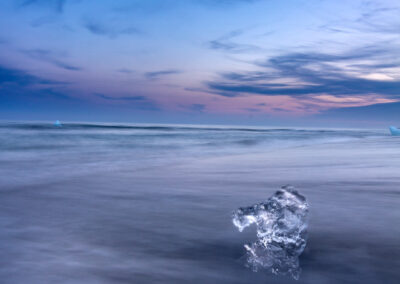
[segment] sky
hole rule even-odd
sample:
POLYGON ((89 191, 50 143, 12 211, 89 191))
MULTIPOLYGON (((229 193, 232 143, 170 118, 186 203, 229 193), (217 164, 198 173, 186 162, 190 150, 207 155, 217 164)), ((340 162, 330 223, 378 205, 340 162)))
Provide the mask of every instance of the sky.
POLYGON ((153 123, 238 124, 276 126, 285 125, 371 127, 381 127, 391 124, 400 125, 400 0, 365 1, 361 0, 168 0, 1 0, 0 5, 0 120, 43 120, 153 123))

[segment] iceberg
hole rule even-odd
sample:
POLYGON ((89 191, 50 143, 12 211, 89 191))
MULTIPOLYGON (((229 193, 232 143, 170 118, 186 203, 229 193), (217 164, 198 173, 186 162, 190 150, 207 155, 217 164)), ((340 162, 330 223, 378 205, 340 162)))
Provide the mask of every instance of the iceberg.
POLYGON ((400 129, 393 126, 390 126, 389 128, 392 136, 400 136, 400 129))
POLYGON ((58 120, 57 119, 54 123, 54 126, 59 127, 63 126, 62 125, 60 121, 58 120))
POLYGON ((299 264, 299 257, 303 251, 306 245, 307 233, 308 213, 309 207, 304 196, 300 195, 291 185, 286 185, 279 190, 272 196, 264 202, 259 203, 252 206, 239 208, 233 214, 233 223, 241 233, 247 227, 254 223, 257 230, 257 240, 253 243, 245 245, 247 261, 246 265, 255 272, 261 269, 266 269, 275 274, 280 275, 290 275, 295 279, 299 279, 301 271, 299 264))

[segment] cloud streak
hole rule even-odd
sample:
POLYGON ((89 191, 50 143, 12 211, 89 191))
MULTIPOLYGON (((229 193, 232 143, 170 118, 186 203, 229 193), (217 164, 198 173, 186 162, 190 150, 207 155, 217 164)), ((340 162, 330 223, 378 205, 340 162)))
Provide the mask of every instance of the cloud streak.
POLYGON ((36 5, 48 6, 52 9, 58 13, 63 13, 66 2, 66 0, 25 0, 21 2, 20 3, 20 7, 26 7, 36 5))
POLYGON ((400 99, 400 80, 384 75, 386 67, 395 68, 400 68, 400 63, 392 61, 393 55, 397 53, 394 48, 378 46, 357 49, 339 54, 319 53, 315 52, 291 53, 275 56, 263 62, 256 63, 255 67, 265 70, 254 72, 232 72, 222 74, 219 80, 211 81, 206 83, 210 90, 223 96, 232 97, 250 94, 277 96, 275 95, 299 96, 322 94, 326 93, 337 96, 361 95, 370 94, 379 94, 400 99), (355 64, 366 61, 373 62, 370 64, 355 64), (379 71, 383 73, 379 76, 373 74, 379 71), (379 80, 386 77, 391 80, 379 80), (378 79, 373 80, 374 76, 378 79))
MULTIPOLYGON (((24 110, 31 111, 33 105, 46 112, 50 103, 52 105, 56 104, 60 107, 71 103, 75 103, 79 101, 79 99, 69 96, 67 91, 65 93, 65 86, 62 82, 44 79, 21 70, 11 69, 0 65, 0 109, 6 112, 17 106, 24 110)), ((20 117, 21 113, 17 115, 20 117)))
POLYGON ((209 41, 208 43, 208 47, 213 50, 221 51, 231 53, 246 53, 250 52, 259 51, 261 50, 261 48, 255 45, 247 44, 243 44, 234 42, 233 39, 243 34, 243 30, 235 30, 217 39, 209 41))
POLYGON ((30 49, 28 50, 22 50, 21 52, 29 57, 40 61, 47 62, 57 67, 70 71, 81 71, 82 69, 83 68, 73 65, 69 64, 57 58, 59 55, 53 54, 55 53, 49 50, 39 49, 30 49))
POLYGON ((196 112, 203 112, 205 110, 206 106, 205 104, 194 104, 190 105, 189 109, 196 112))
POLYGON ((30 74, 24 71, 20 70, 7 68, 0 65, 0 87, 5 86, 14 86, 23 87, 35 85, 57 85, 63 83, 63 82, 52 80, 44 79, 30 74))
POLYGON ((109 96, 102 94, 96 94, 96 96, 106 100, 124 101, 146 101, 147 99, 146 97, 142 96, 129 96, 117 97, 109 96))
POLYGON ((222 8, 231 8, 237 5, 243 5, 257 3, 255 2, 260 2, 260 0, 189 0, 185 0, 185 2, 189 2, 200 5, 205 7, 214 9, 217 8, 221 9, 222 8))
POLYGON ((328 110, 323 113, 316 115, 316 118, 320 118, 325 119, 335 117, 337 117, 341 119, 350 121, 355 119, 368 121, 372 118, 379 123, 384 123, 388 126, 392 124, 398 125, 400 120, 400 111, 399 113, 400 106, 400 102, 396 102, 392 103, 384 103, 358 107, 354 107, 338 108, 328 110))
POLYGON ((98 93, 94 95, 104 100, 112 102, 120 102, 125 104, 129 104, 132 108, 140 110, 151 111, 159 111, 160 109, 155 102, 144 96, 127 96, 117 97, 100 94, 99 95, 98 93))
POLYGON ((91 21, 87 20, 86 22, 85 20, 84 26, 87 30, 93 34, 101 36, 105 36, 110 38, 113 39, 123 35, 130 35, 139 34, 141 33, 137 28, 133 27, 119 27, 115 25, 100 23, 101 22, 91 21))
POLYGON ((174 69, 170 69, 168 70, 161 70, 157 71, 147 72, 144 74, 147 79, 153 80, 157 80, 164 76, 178 74, 182 73, 182 71, 174 69))
POLYGON ((135 71, 128 68, 121 68, 115 71, 118 71, 116 72, 127 74, 131 74, 135 72, 135 71))

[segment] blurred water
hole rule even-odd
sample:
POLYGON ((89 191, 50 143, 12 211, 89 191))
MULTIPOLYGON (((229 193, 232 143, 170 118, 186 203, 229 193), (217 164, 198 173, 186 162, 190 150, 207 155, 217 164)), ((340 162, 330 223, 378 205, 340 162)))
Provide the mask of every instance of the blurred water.
POLYGON ((387 131, 361 130, 283 129, 203 126, 155 125, 65 124, 60 128, 44 123, 0 123, 0 268, 1 283, 269 283, 295 283, 291 278, 273 276, 262 272, 254 273, 243 266, 243 243, 254 241, 254 230, 237 234, 231 222, 231 212, 238 207, 263 201, 282 185, 292 183, 310 202, 310 224, 308 245, 299 260, 303 271, 297 283, 398 283, 400 278, 400 229, 398 225, 400 214, 400 139, 388 136, 387 131))
POLYGON ((59 180, 67 177, 99 171, 119 170, 125 167, 136 169, 172 164, 197 158, 226 155, 264 152, 268 150, 321 143, 345 141, 370 137, 379 137, 384 134, 378 132, 341 130, 337 131, 328 130, 278 129, 206 126, 200 127, 193 127, 174 125, 122 125, 100 124, 64 124, 61 128, 49 123, 0 123, 0 163, 7 166, 0 167, 0 173, 8 178, 0 180, 0 185, 20 184, 25 183, 29 185, 39 181, 59 180))

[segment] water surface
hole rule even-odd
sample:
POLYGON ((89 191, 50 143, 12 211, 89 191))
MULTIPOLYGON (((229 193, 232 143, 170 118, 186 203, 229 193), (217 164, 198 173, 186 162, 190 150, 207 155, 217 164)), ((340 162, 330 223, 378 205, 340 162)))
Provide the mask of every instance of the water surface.
POLYGON ((398 225, 400 214, 400 140, 388 135, 385 130, 329 130, 311 129, 157 125, 65 124, 60 129, 48 123, 0 123, 0 278, 3 283, 366 283, 398 283, 400 278, 400 229, 398 225), (263 272, 255 273, 243 266, 244 244, 255 240, 255 228, 239 233, 231 223, 231 213, 238 207, 263 201, 273 194, 279 187, 289 183, 293 185, 308 199, 310 206, 309 236, 306 249, 300 257, 302 272, 299 281, 263 272))

